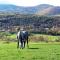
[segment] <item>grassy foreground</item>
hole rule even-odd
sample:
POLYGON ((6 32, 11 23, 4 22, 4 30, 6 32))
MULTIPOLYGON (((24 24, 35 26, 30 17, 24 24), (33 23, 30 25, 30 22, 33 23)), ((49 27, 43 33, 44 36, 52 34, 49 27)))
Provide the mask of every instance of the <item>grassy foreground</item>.
POLYGON ((29 48, 26 47, 25 49, 19 49, 15 48, 17 47, 17 44, 15 43, 5 44, 0 42, 0 60, 60 60, 60 43, 29 43, 29 48))

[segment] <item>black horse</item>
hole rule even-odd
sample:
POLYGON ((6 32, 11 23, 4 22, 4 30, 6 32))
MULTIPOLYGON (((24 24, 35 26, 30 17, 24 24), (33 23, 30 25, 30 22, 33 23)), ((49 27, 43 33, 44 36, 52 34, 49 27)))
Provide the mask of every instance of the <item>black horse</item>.
POLYGON ((25 48, 26 41, 27 43, 27 48, 28 46, 28 32, 26 31, 19 31, 17 35, 18 42, 17 47, 17 48, 21 47, 19 48, 25 48), (18 44, 21 43, 21 46, 18 44))

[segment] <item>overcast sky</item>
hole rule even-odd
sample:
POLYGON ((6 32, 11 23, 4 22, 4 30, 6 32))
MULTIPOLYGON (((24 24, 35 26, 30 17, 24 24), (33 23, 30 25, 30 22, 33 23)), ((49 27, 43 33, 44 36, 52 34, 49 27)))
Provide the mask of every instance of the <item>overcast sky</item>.
POLYGON ((0 4, 12 4, 20 6, 35 6, 41 4, 48 4, 58 6, 60 6, 60 0, 0 0, 0 4))

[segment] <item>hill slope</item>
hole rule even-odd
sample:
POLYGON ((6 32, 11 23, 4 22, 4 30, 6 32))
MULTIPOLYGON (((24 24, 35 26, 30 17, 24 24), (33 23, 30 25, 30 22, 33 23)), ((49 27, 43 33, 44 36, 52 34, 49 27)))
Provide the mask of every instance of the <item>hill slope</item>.
POLYGON ((47 8, 52 7, 52 5, 44 4, 43 4, 36 6, 32 7, 28 7, 18 6, 12 5, 6 4, 8 5, 4 4, 0 4, 0 12, 17 12, 23 14, 34 14, 38 11, 42 11, 42 10, 47 8))
POLYGON ((26 14, 30 14, 43 15, 60 15, 60 7, 58 6, 54 6, 46 4, 42 4, 37 6, 32 7, 28 7, 18 6, 6 4, 0 4, 0 14, 3 13, 8 13, 6 12, 10 13, 8 14, 13 13, 26 14))
POLYGON ((35 14, 40 15, 59 15, 60 13, 60 7, 50 7, 41 11, 39 11, 35 14))

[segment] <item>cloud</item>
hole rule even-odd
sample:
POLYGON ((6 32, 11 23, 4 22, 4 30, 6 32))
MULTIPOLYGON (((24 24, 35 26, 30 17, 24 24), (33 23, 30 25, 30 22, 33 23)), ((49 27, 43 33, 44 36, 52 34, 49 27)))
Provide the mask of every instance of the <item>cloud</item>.
POLYGON ((25 6, 32 6, 40 4, 39 2, 41 1, 37 0, 18 0, 20 1, 14 0, 9 0, 9 2, 16 5, 25 6))
POLYGON ((0 4, 9 4, 9 1, 7 0, 0 0, 0 4))
POLYGON ((60 0, 0 0, 0 4, 12 4, 22 6, 33 6, 41 4, 49 4, 53 5, 60 6, 60 2, 59 4, 60 0))

